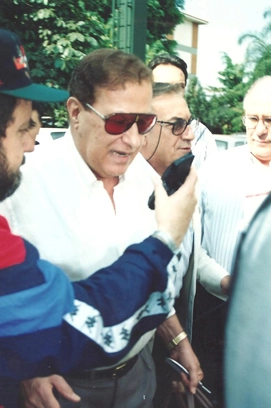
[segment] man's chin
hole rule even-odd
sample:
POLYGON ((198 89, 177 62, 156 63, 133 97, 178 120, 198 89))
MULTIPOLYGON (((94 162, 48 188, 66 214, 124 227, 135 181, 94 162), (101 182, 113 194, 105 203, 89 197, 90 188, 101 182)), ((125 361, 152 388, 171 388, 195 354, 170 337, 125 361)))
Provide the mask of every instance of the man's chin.
POLYGON ((11 175, 14 177, 10 177, 3 179, 5 180, 0 180, 0 202, 11 196, 17 189, 19 186, 21 182, 22 176, 20 171, 15 174, 11 175))

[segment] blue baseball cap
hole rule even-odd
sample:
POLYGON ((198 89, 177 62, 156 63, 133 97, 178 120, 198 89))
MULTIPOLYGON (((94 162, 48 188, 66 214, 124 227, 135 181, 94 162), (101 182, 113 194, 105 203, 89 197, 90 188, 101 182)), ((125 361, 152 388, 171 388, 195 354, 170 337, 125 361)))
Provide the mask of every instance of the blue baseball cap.
POLYGON ((8 30, 0 29, 0 93, 10 95, 18 98, 35 101, 46 102, 59 102, 64 101, 69 97, 69 93, 65 90, 61 90, 43 85, 33 83, 29 71, 27 58, 23 46, 19 37, 14 33, 8 30))

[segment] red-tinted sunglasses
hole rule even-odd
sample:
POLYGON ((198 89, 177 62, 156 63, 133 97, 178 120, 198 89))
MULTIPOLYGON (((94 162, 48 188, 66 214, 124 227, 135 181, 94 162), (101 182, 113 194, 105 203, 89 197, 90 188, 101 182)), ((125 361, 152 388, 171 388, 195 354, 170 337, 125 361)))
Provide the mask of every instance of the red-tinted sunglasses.
POLYGON ((94 107, 87 103, 86 102, 85 106, 90 109, 102 119, 104 120, 105 124, 105 128, 106 132, 112 135, 119 135, 125 132, 132 127, 135 122, 137 125, 139 134, 143 135, 150 131, 156 123, 157 118, 155 114, 130 113, 114 113, 108 116, 105 116, 98 112, 94 107))

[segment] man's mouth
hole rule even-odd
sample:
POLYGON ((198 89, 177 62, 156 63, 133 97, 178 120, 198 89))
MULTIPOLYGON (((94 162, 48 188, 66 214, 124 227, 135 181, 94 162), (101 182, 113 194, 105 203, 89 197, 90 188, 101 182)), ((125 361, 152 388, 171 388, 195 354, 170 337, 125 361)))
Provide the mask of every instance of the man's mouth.
POLYGON ((113 151, 113 153, 112 151, 113 155, 124 157, 127 157, 131 154, 123 152, 113 151))
POLYGON ((259 144, 265 145, 269 145, 271 142, 270 140, 263 140, 257 139, 259 140, 254 139, 254 143, 255 142, 259 144))

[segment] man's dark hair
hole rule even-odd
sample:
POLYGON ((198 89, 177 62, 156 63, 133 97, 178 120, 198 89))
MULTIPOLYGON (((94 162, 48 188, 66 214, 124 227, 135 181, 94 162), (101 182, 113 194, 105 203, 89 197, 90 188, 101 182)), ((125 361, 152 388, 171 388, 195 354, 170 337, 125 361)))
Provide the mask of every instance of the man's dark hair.
POLYGON ((167 64, 173 65, 180 69, 184 74, 185 78, 185 85, 187 84, 188 74, 187 69, 187 65, 185 61, 179 57, 174 55, 166 54, 160 54, 155 57, 148 63, 148 67, 152 70, 158 66, 159 65, 169 65, 167 64))
POLYGON ((143 81, 149 81, 152 85, 152 71, 137 57, 119 50, 111 49, 99 49, 90 53, 83 58, 76 67, 72 75, 69 86, 70 95, 75 97, 83 103, 88 103, 92 104, 95 100, 95 91, 99 88, 105 88, 114 89, 122 87, 124 88, 127 82, 140 83, 143 81))
POLYGON ((12 115, 15 109, 17 102, 17 98, 13 96, 2 94, 0 92, 0 137, 5 137, 6 135, 6 129, 11 121, 13 120, 12 115))

